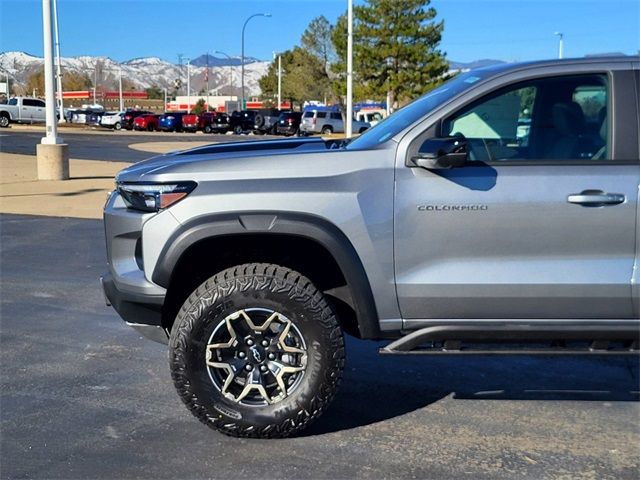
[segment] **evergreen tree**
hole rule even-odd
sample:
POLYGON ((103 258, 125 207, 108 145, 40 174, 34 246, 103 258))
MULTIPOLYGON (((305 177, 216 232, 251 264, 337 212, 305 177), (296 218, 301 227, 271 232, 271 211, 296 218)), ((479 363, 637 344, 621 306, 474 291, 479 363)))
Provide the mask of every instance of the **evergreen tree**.
POLYGON ((196 103, 192 111, 193 114, 199 115, 206 111, 205 103, 206 103, 204 99, 200 98, 196 103))
POLYGON ((301 38, 301 46, 313 55, 320 59, 323 63, 328 75, 330 65, 335 59, 335 52, 332 41, 332 26, 328 20, 322 15, 312 20, 303 34, 301 38))
MULTIPOLYGON (((307 100, 322 100, 330 91, 330 83, 323 63, 318 57, 299 47, 281 53, 283 74, 282 81, 282 98, 300 102, 307 100)), ((263 95, 269 95, 273 96, 277 94, 277 81, 278 63, 276 58, 270 65, 267 74, 258 81, 263 95)))
MULTIPOLYGON (((438 48, 444 26, 443 21, 435 22, 436 10, 430 6, 430 0, 368 0, 367 4, 354 7, 354 85, 359 85, 354 90, 361 95, 384 98, 389 92, 392 106, 395 102, 403 103, 429 90, 441 82, 448 68, 445 56, 438 48)), ((333 68, 337 73, 346 71, 346 42, 347 30, 346 20, 344 16, 339 19, 332 36, 338 59, 333 68)), ((344 83, 343 75, 340 81, 344 83)))

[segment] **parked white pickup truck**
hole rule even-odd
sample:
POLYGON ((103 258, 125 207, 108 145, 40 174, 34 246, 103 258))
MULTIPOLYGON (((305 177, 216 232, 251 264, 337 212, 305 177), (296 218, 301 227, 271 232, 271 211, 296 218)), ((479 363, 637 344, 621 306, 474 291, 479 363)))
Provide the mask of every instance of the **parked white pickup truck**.
POLYGON ((38 123, 46 121, 45 105, 44 101, 36 98, 20 97, 14 97, 9 99, 7 104, 0 104, 0 127, 7 127, 11 122, 20 123, 38 123))

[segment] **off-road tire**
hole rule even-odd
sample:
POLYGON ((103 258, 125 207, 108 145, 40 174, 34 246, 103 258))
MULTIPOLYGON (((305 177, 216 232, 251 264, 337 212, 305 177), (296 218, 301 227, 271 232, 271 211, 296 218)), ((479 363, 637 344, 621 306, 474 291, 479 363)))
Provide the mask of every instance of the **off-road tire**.
POLYGON ((244 131, 242 127, 243 126, 237 125, 233 128, 233 133, 237 135, 239 135, 243 133, 244 131))
POLYGON ((175 320, 170 337, 170 368, 173 381, 180 397, 192 414, 208 426, 225 434, 238 437, 271 438, 290 436, 305 428, 322 414, 332 400, 341 379, 345 356, 343 334, 335 314, 322 293, 305 277, 299 273, 278 265, 254 263, 241 265, 225 270, 210 278, 196 289, 183 304, 175 320), (265 308, 280 312, 292 322, 304 338, 307 348, 307 360, 305 373, 297 387, 286 397, 270 405, 248 406, 227 397, 214 385, 207 372, 205 357, 208 341, 217 325, 234 312, 252 308, 265 308))

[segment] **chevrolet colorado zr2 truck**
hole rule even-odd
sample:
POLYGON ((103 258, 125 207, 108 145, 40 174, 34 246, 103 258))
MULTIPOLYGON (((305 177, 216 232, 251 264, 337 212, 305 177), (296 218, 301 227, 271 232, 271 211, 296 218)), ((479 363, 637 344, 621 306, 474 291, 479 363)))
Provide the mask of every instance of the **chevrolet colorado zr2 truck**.
POLYGON ((352 140, 305 138, 216 144, 158 156, 121 170, 104 210, 109 270, 101 279, 108 301, 126 322, 150 338, 168 343, 172 380, 187 408, 206 425, 233 436, 280 437, 295 434, 323 413, 337 390, 345 360, 343 333, 381 341, 383 354, 543 353, 636 354, 640 329, 639 140, 639 57, 612 57, 499 65, 459 74, 352 140))

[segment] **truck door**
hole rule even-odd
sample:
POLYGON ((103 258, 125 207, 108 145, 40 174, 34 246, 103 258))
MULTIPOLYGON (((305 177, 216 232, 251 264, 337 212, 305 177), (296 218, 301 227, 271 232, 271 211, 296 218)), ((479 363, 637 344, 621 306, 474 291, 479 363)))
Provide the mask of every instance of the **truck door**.
POLYGON ((20 115, 20 122, 31 122, 33 119, 35 110, 35 100, 28 98, 23 98, 19 109, 20 115))
POLYGON ((31 117, 32 122, 46 122, 46 105, 44 101, 40 100, 33 100, 32 119, 31 117))
MULTIPOLYGON (((561 73, 509 83, 445 113, 431 129, 437 137, 457 136, 468 144, 469 157, 465 166, 448 170, 429 170, 407 167, 407 157, 397 159, 394 244, 397 291, 403 319, 438 319, 582 319, 634 318, 631 288, 635 251, 639 175, 637 99, 631 70, 585 72, 583 67, 578 73, 561 73)), ((412 141, 423 143, 425 137, 416 135, 412 141)))

